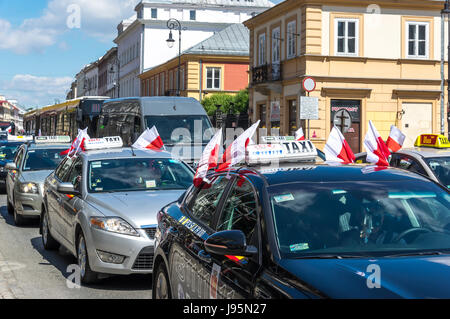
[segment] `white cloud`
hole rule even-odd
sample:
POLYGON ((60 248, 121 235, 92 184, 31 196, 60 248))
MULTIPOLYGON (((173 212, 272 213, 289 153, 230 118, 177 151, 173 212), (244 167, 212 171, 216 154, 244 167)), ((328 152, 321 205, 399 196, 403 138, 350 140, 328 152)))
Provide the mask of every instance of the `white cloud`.
POLYGON ((10 81, 4 81, 1 83, 2 90, 1 95, 5 95, 9 99, 15 99, 19 101, 19 104, 25 107, 34 107, 38 106, 40 107, 54 103, 55 99, 62 101, 64 101, 66 96, 67 90, 69 89, 73 79, 72 77, 43 77, 26 74, 15 75, 10 81))
POLYGON ((26 54, 30 53, 41 52, 46 48, 53 45, 58 41, 58 37, 71 30, 71 24, 67 22, 78 12, 70 11, 68 13, 68 8, 79 7, 80 17, 80 31, 92 37, 98 38, 103 41, 112 41, 116 34, 116 28, 120 21, 130 17, 134 12, 134 7, 140 0, 51 0, 39 18, 25 19, 20 26, 16 27, 12 26, 10 22, 0 18, 0 49, 11 50, 18 54, 26 54))

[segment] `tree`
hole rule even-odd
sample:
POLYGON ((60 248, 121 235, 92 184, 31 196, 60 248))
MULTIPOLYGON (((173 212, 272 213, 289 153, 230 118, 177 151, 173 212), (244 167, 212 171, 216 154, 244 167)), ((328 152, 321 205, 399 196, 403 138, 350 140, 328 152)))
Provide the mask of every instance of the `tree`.
POLYGON ((249 103, 248 90, 246 89, 240 91, 237 95, 233 96, 225 93, 216 93, 211 95, 207 97, 202 100, 202 104, 206 111, 209 116, 214 115, 217 109, 216 105, 221 105, 222 112, 227 113, 230 111, 235 114, 238 113, 246 113, 248 109, 249 103))

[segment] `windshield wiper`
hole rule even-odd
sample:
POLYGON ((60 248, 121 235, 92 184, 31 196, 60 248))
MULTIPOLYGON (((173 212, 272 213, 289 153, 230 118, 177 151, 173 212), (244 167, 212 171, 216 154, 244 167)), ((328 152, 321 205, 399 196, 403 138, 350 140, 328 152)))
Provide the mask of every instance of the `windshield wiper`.
POLYGON ((426 251, 408 252, 401 252, 397 254, 393 254, 384 256, 382 257, 387 257, 389 258, 394 257, 398 257, 417 256, 425 256, 438 255, 442 255, 449 254, 449 252, 445 252, 439 251, 435 250, 437 251, 426 251))
POLYGON ((374 258, 374 256, 360 255, 340 254, 342 255, 336 254, 324 254, 322 255, 315 255, 303 256, 293 257, 296 259, 337 259, 356 258, 374 258))

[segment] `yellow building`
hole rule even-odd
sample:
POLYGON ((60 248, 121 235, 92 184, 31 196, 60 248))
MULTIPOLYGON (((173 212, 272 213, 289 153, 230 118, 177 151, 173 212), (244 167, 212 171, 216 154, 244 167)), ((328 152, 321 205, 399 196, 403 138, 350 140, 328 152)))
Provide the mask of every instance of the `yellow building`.
MULTIPOLYGON (((300 108, 299 97, 307 95, 301 85, 306 76, 315 79, 317 85, 310 95, 319 99, 319 120, 310 120, 310 137, 319 147, 323 147, 334 123, 345 128, 345 136, 355 153, 363 150, 363 143, 369 120, 373 121, 380 134, 386 139, 392 124, 396 125, 408 136, 404 146, 411 146, 419 133, 441 133, 441 12, 445 1, 423 0, 373 0, 369 1, 349 0, 287 0, 244 23, 250 30, 250 61, 251 68, 250 105, 253 121, 260 119, 266 128, 280 128, 280 134, 291 134, 300 126, 306 129, 307 121, 299 120, 300 108), (351 122, 342 123, 342 115, 351 117, 351 122)), ((444 131, 448 134, 447 115, 447 104, 444 104, 444 131)), ((447 94, 445 87, 445 103, 447 94)))
MULTIPOLYGON (((220 92, 233 94, 247 88, 249 80, 249 40, 249 31, 243 24, 233 24, 182 53, 180 66, 180 95, 194 98, 200 101, 208 94, 220 92)), ((141 96, 172 96, 177 94, 178 82, 178 71, 179 61, 177 57, 140 74, 141 84, 141 96)))

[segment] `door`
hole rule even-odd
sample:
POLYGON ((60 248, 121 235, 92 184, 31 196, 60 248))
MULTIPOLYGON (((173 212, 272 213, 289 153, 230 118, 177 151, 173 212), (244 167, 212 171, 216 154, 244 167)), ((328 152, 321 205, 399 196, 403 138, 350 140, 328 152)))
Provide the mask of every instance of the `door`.
POLYGON ((26 150, 22 147, 18 152, 14 160, 17 169, 15 170, 9 170, 7 176, 6 180, 7 196, 10 203, 14 205, 14 186, 17 179, 18 178, 22 163, 25 151, 26 150))
POLYGON ((406 136, 403 148, 413 147, 416 139, 418 135, 425 134, 432 134, 432 103, 402 103, 402 109, 404 113, 402 117, 402 126, 401 130, 406 136))
POLYGON ((340 129, 352 150, 355 154, 361 152, 361 100, 336 100, 331 100, 331 128, 335 126, 340 129))
MULTIPOLYGON (((81 207, 81 203, 82 199, 78 196, 66 195, 60 195, 62 198, 60 202, 61 206, 60 213, 61 211, 61 220, 62 234, 65 239, 73 246, 75 246, 74 228, 76 220, 76 216, 78 212, 81 207)), ((74 185, 74 189, 81 192, 82 174, 82 160, 79 156, 74 162, 69 172, 65 177, 64 182, 70 183, 74 185)))

